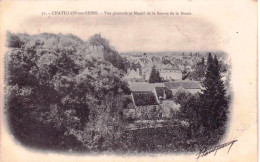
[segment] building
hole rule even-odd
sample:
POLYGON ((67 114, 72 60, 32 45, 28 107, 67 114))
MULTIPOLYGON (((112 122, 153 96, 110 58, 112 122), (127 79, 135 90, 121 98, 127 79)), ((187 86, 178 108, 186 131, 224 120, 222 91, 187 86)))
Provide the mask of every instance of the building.
POLYGON ((136 72, 134 69, 130 70, 128 68, 128 72, 126 76, 125 75, 125 79, 126 79, 131 82, 144 82, 145 80, 144 79, 140 74, 139 68, 137 68, 136 72))
POLYGON ((151 73, 151 68, 147 69, 144 69, 143 74, 143 78, 146 80, 144 81, 148 81, 151 73))
POLYGON ((159 72, 160 72, 160 76, 165 80, 182 80, 182 71, 180 69, 174 68, 163 68, 165 69, 160 69, 159 72))
POLYGON ((162 83, 150 83, 145 82, 141 83, 129 83, 129 87, 132 92, 135 92, 142 91, 140 92, 144 91, 148 91, 152 92, 153 91, 155 87, 164 87, 164 84, 162 83))
POLYGON ((196 81, 191 81, 183 80, 181 81, 169 82, 165 82, 164 85, 166 87, 172 91, 173 97, 176 97, 177 94, 181 92, 194 94, 197 93, 201 92, 201 90, 202 86, 201 86, 200 82, 196 81))
POLYGON ((152 120, 166 118, 170 118, 172 112, 178 110, 180 106, 180 105, 176 104, 173 99, 172 91, 166 87, 165 88, 163 83, 130 83, 129 86, 132 92, 131 94, 133 106, 124 111, 124 114, 129 117, 136 119, 147 120, 152 120))
POLYGON ((153 92, 147 91, 142 91, 144 92, 139 91, 137 92, 132 92, 132 98, 134 105, 136 109, 135 110, 135 118, 140 119, 146 120, 151 119, 155 119, 160 117, 160 108, 155 96, 153 92))
POLYGON ((170 118, 172 117, 172 113, 180 108, 180 105, 175 103, 173 96, 172 91, 166 87, 155 87, 154 92, 155 95, 158 103, 159 103, 161 110, 161 115, 159 115, 160 117, 165 118, 170 118))
POLYGON ((171 90, 165 87, 155 87, 153 90, 154 93, 156 97, 157 102, 161 104, 163 100, 169 100, 173 99, 172 92, 171 90))

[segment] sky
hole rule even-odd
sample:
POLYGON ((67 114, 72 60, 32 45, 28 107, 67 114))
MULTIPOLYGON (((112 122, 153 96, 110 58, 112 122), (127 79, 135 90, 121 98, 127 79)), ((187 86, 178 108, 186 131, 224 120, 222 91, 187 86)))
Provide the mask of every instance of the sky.
POLYGON ((54 16, 49 17, 37 16, 30 16, 22 21, 18 21, 16 26, 9 29, 9 31, 14 32, 33 34, 38 34, 44 32, 68 34, 72 33, 84 40, 86 40, 91 36, 98 33, 109 40, 111 45, 119 52, 138 51, 154 52, 163 51, 196 51, 215 50, 219 50, 217 47, 218 33, 214 25, 206 20, 195 18, 191 16, 180 16, 178 17, 164 16, 106 16, 54 16))

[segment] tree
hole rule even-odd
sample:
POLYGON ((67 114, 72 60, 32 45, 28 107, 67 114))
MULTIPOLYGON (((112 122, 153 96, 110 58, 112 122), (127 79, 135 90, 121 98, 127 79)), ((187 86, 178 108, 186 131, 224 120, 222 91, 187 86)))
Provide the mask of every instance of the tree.
POLYGON ((149 79, 149 83, 158 83, 162 82, 162 77, 161 79, 159 71, 155 68, 157 67, 153 66, 151 72, 149 79))
POLYGON ((9 32, 7 32, 7 47, 16 48, 22 48, 20 47, 24 44, 23 43, 20 38, 21 37, 19 37, 16 35, 9 32))
POLYGON ((220 69, 217 58, 215 55, 214 60, 209 52, 208 58, 205 79, 202 84, 203 84, 203 92, 201 96, 202 106, 202 120, 203 125, 208 131, 218 129, 224 126, 226 122, 227 118, 227 107, 228 109, 226 94, 225 88, 222 80, 221 79, 220 73, 220 69))
POLYGON ((221 79, 220 70, 221 68, 217 58, 215 54, 214 60, 215 70, 214 75, 216 79, 215 80, 216 87, 215 102, 215 119, 216 123, 215 124, 217 128, 220 127, 224 126, 227 120, 228 106, 227 98, 226 94, 226 90, 224 84, 224 83, 221 79))
POLYGON ((177 113, 178 118, 189 123, 188 135, 190 140, 192 140, 200 138, 201 118, 200 114, 201 114, 200 100, 199 95, 194 95, 187 93, 189 94, 184 93, 180 93, 177 97, 177 104, 178 102, 181 106, 178 115, 177 113))
POLYGON ((160 83, 162 82, 162 79, 158 70, 156 70, 157 82, 160 83))
POLYGON ((194 71, 190 72, 188 75, 184 75, 185 77, 183 78, 187 77, 193 80, 201 81, 205 76, 205 71, 206 71, 205 67, 206 69, 204 58, 203 56, 201 62, 198 62, 195 66, 194 71))
POLYGON ((205 61, 203 56, 202 59, 201 64, 204 65, 205 65, 205 61))
POLYGON ((177 97, 177 101, 181 106, 178 116, 181 120, 187 121, 189 124, 188 135, 191 140, 195 141, 196 145, 203 148, 217 143, 222 136, 224 132, 227 119, 228 107, 228 103, 227 99, 224 85, 220 75, 220 69, 216 55, 213 60, 213 56, 209 53, 207 62, 205 78, 202 84, 203 88, 201 94, 195 95, 179 94, 177 97))

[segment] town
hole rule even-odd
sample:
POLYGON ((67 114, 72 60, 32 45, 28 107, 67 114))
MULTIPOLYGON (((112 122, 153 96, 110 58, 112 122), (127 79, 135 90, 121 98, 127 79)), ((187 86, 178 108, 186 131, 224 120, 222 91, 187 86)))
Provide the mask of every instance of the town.
MULTIPOLYGON (((205 77, 196 76, 205 68, 206 61, 207 53, 191 52, 175 52, 155 53, 148 53, 135 52, 131 53, 122 53, 122 56, 125 57, 128 62, 127 74, 124 77, 128 83, 131 91, 131 95, 126 96, 131 104, 124 108, 124 115, 128 118, 139 122, 147 122, 147 120, 159 120, 172 118, 174 113, 180 108, 180 104, 176 103, 177 97, 179 94, 183 93, 195 95, 201 93, 202 87, 201 83, 205 77), (161 79, 159 82, 155 82, 151 81, 152 73, 153 68, 157 70, 161 79), (203 64, 202 69, 199 69, 201 64, 203 64)), ((220 62, 222 63, 223 67, 221 74, 223 82, 225 81, 228 73, 224 62, 225 56, 221 53, 217 53, 220 62)))

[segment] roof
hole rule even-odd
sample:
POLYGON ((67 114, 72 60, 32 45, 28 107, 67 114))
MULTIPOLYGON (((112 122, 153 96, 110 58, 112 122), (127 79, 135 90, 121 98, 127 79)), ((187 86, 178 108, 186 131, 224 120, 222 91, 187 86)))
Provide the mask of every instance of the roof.
POLYGON ((168 70, 181 71, 179 68, 165 68, 161 69, 161 71, 168 70))
POLYGON ((154 105, 158 105, 158 104, 156 100, 156 98, 153 92, 132 92, 133 99, 136 106, 141 106, 154 105))
POLYGON ((127 79, 138 78, 142 78, 138 73, 137 71, 136 73, 136 71, 132 69, 125 77, 127 79))
POLYGON ((181 70, 177 71, 161 71, 160 74, 178 74, 176 73, 181 74, 182 74, 181 70))
POLYGON ((200 82, 196 81, 185 81, 181 80, 183 81, 168 82, 166 82, 165 81, 164 86, 170 89, 176 89, 181 86, 185 89, 201 89, 201 85, 200 82))
POLYGON ((172 91, 166 87, 155 87, 155 91, 157 95, 158 98, 163 97, 164 97, 164 92, 166 94, 166 98, 164 99, 172 99, 173 95, 172 96, 172 91))
POLYGON ((139 82, 135 83, 129 83, 129 87, 131 91, 136 91, 136 92, 140 91, 138 92, 143 91, 153 91, 155 87, 164 87, 164 84, 162 83, 152 83, 142 82, 139 82))
POLYGON ((143 78, 135 78, 134 81, 137 82, 145 82, 145 79, 143 78))

